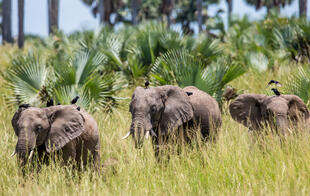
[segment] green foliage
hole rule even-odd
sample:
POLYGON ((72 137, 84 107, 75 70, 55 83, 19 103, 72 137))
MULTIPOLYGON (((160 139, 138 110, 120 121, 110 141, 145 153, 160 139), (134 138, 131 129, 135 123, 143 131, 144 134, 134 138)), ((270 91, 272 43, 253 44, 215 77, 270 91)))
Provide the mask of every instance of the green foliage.
POLYGON ((5 77, 8 82, 9 86, 13 91, 14 97, 10 102, 24 103, 28 103, 34 106, 43 106, 48 99, 53 98, 56 103, 65 104, 70 104, 70 102, 75 96, 80 95, 79 104, 90 111, 94 111, 104 109, 111 109, 116 103, 115 94, 124 84, 121 78, 115 74, 109 74, 101 71, 105 57, 101 52, 90 52, 86 50, 79 50, 73 53, 73 57, 68 57, 68 58, 56 56, 50 60, 49 67, 46 66, 43 60, 30 54, 25 57, 20 55, 13 60, 12 65, 7 72, 5 77))
POLYGON ((46 90, 46 87, 48 83, 48 74, 49 70, 45 64, 41 61, 39 57, 29 53, 28 55, 24 56, 19 56, 12 60, 12 66, 8 69, 4 76, 8 82, 9 88, 11 88, 15 96, 11 98, 11 102, 17 102, 17 104, 28 103, 32 105, 39 106, 41 102, 46 100, 45 96, 44 98, 45 93, 41 93, 46 90))
POLYGON ((305 69, 301 67, 299 67, 297 72, 289 76, 288 79, 285 84, 287 94, 294 94, 298 96, 309 106, 310 96, 310 71, 308 67, 305 69))
POLYGON ((222 95, 224 88, 227 84, 240 76, 245 73, 245 69, 242 66, 234 64, 231 66, 229 58, 222 58, 216 61, 208 66, 202 62, 205 61, 198 60, 186 50, 172 50, 159 57, 156 61, 152 69, 152 77, 162 85, 167 84, 172 84, 177 83, 180 87, 191 86, 195 86, 200 89, 215 97, 219 103, 221 103, 222 95))

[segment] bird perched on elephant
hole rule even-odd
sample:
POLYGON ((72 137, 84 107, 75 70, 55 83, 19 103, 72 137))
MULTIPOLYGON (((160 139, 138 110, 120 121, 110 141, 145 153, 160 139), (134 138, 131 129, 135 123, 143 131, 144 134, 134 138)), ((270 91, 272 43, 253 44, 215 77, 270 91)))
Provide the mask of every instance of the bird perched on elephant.
POLYGON ((294 95, 279 95, 269 96, 258 94, 242 94, 237 97, 229 106, 230 113, 233 119, 247 127, 251 130, 257 130, 267 125, 268 125, 277 131, 280 135, 285 135, 289 132, 289 128, 293 125, 297 125, 298 122, 303 124, 308 123, 309 117, 309 112, 306 106, 302 100, 298 96, 294 95))
POLYGON ((38 156, 38 161, 45 162, 49 159, 50 155, 61 155, 61 159, 65 165, 71 162, 77 163, 78 168, 82 164, 86 164, 90 156, 96 169, 100 165, 99 144, 99 134, 97 124, 91 115, 82 109, 78 110, 76 105, 60 105, 43 108, 32 107, 24 104, 16 111, 12 119, 12 123, 15 133, 18 138, 14 154, 16 154, 21 167, 24 168, 26 163, 33 163, 33 157, 34 151, 38 156))
POLYGON ((129 132, 122 138, 124 139, 132 135, 135 143, 135 148, 141 148, 145 137, 151 134, 153 145, 155 148, 155 155, 159 155, 157 149, 159 145, 166 144, 168 137, 174 133, 184 131, 183 137, 187 135, 187 131, 186 126, 191 126, 195 124, 199 124, 202 137, 208 140, 211 136, 215 136, 218 129, 221 125, 221 114, 218 104, 215 99, 206 93, 193 86, 186 87, 183 89, 179 87, 170 85, 164 85, 166 86, 151 87, 147 88, 137 87, 133 93, 131 102, 129 107, 132 115, 132 120, 129 132))

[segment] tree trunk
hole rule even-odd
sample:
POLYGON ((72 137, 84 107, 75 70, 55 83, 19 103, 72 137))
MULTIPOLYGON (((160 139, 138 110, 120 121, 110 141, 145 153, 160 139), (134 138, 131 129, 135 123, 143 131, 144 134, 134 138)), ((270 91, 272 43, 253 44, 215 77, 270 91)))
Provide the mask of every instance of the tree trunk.
POLYGON ((99 18, 100 24, 103 24, 104 22, 104 0, 99 0, 99 6, 98 11, 99 9, 99 14, 100 20, 99 18))
POLYGON ((299 17, 303 17, 307 18, 307 0, 299 0, 299 17))
POLYGON ((49 30, 49 34, 53 33, 53 32, 58 30, 59 11, 59 0, 48 0, 48 22, 49 30))
POLYGON ((133 0, 131 1, 132 13, 132 23, 133 25, 137 25, 138 21, 137 23, 137 18, 139 10, 139 4, 138 0, 133 0))
POLYGON ((11 10, 12 4, 11 0, 3 0, 2 3, 2 14, 3 12, 2 19, 2 34, 3 42, 13 43, 11 27, 11 10))
POLYGON ((24 0, 18 0, 18 46, 19 48, 23 48, 24 44, 24 0))
POLYGON ((112 25, 110 18, 110 16, 112 13, 112 5, 113 1, 111 0, 104 0, 104 21, 108 24, 112 25))
POLYGON ((171 14, 167 14, 167 28, 169 29, 171 25, 171 14))
POLYGON ((196 4, 197 2, 197 8, 198 16, 197 14, 198 22, 199 32, 203 31, 202 30, 202 0, 197 0, 196 4))
POLYGON ((228 21, 228 26, 230 26, 232 13, 233 6, 232 8, 233 4, 233 0, 226 0, 228 8, 228 19, 227 23, 228 21))

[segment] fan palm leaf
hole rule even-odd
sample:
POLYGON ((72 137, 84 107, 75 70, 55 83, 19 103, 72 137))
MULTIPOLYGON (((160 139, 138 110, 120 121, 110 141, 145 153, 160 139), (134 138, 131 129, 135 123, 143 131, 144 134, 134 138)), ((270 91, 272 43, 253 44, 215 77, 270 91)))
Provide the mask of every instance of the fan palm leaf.
POLYGON ((40 61, 40 58, 32 54, 29 54, 25 56, 19 56, 12 60, 12 67, 9 68, 5 77, 8 82, 9 87, 13 90, 14 98, 10 101, 17 102, 18 104, 23 103, 27 103, 38 106, 46 99, 41 91, 44 90, 48 82, 48 69, 45 64, 40 61))
POLYGON ((290 94, 294 94, 298 96, 309 106, 310 92, 310 73, 309 69, 305 69, 301 67, 298 67, 298 72, 290 76, 285 84, 285 89, 286 93, 290 94))
POLYGON ((183 49, 173 50, 169 51, 157 59, 152 69, 152 77, 158 82, 162 85, 167 84, 172 84, 177 83, 180 87, 189 86, 195 86, 200 89, 215 97, 220 103, 223 90, 225 85, 242 75, 246 70, 242 66, 238 65, 230 65, 231 60, 227 58, 223 58, 218 60, 214 63, 208 66, 204 65, 202 61, 198 60, 191 55, 187 50, 183 49))

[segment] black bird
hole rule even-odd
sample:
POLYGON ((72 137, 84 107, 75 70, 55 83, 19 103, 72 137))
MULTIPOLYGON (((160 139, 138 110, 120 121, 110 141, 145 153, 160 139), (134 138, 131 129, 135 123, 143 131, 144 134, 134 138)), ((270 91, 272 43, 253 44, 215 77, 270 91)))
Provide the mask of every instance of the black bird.
POLYGON ((148 80, 145 82, 145 88, 147 89, 149 85, 150 84, 148 80))
POLYGON ((268 86, 274 83, 276 85, 279 87, 281 87, 281 83, 275 80, 270 80, 270 81, 267 86, 268 86))
POLYGON ((46 106, 47 107, 53 106, 54 104, 53 99, 51 99, 47 101, 46 106))
POLYGON ((270 89, 276 94, 274 95, 280 96, 282 94, 275 88, 270 89))
POLYGON ((193 92, 187 92, 185 93, 189 96, 193 95, 193 92))
POLYGON ((73 100, 72 98, 71 104, 74 104, 78 101, 79 97, 80 96, 76 96, 73 100))
POLYGON ((26 108, 26 109, 30 107, 30 104, 22 104, 18 106, 20 107, 18 108, 26 108))

